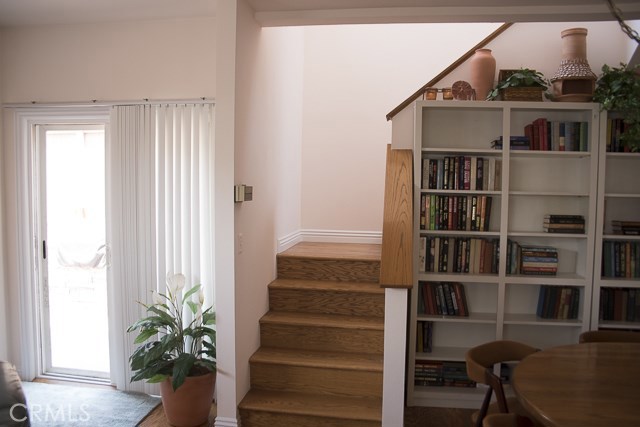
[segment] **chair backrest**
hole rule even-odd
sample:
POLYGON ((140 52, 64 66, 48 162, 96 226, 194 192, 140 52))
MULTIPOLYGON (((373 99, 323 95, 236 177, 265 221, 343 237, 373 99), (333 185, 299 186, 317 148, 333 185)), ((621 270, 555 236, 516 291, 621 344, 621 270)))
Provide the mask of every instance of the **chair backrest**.
POLYGON ((579 343, 598 342, 640 342, 640 332, 611 330, 598 330, 596 331, 587 331, 582 333, 579 337, 579 343))
POLYGON ((499 410, 503 413, 508 413, 507 401, 504 392, 500 378, 493 373, 493 364, 511 361, 520 361, 525 357, 537 351, 537 349, 528 345, 514 341, 504 340, 499 340, 483 344, 475 347, 468 350, 465 357, 466 361, 467 373, 470 378, 478 383, 485 384, 489 386, 479 413, 477 420, 479 426, 482 423, 488 409, 491 399, 492 392, 496 392, 496 398, 499 410))

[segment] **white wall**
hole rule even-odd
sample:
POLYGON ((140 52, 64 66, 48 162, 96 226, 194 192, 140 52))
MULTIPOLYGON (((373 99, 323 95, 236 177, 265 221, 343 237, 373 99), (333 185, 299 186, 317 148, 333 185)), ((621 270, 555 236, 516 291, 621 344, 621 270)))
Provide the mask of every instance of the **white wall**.
POLYGON ((1 38, 2 58, 2 78, 0 85, 4 103, 25 102, 87 102, 93 100, 183 99, 215 96, 215 18, 79 25, 34 27, 3 29, 1 38))
POLYGON ((278 238, 300 229, 300 175, 303 71, 303 33, 301 28, 260 28, 253 18, 252 13, 244 1, 239 1, 237 42, 235 170, 235 184, 253 185, 253 201, 236 204, 235 219, 236 320, 238 400, 249 390, 249 370, 248 359, 259 346, 259 319, 268 309, 268 283, 275 278, 275 258, 278 238))
POLYGON ((386 114, 419 88, 494 30, 499 24, 411 24, 405 25, 322 26, 305 28, 305 57, 302 167, 302 229, 364 231, 381 232, 386 148, 391 141, 391 123, 386 121, 386 114))

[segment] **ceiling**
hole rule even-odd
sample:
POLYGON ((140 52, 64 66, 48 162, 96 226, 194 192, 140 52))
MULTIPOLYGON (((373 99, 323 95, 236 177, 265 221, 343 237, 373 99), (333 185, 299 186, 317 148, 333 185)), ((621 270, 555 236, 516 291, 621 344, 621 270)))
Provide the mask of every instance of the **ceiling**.
MULTIPOLYGON (((484 22, 573 21, 608 20, 612 18, 604 0, 246 0, 255 11, 255 17, 264 26, 357 23, 410 22, 484 22)), ((0 27, 15 26, 87 23, 215 16, 217 2, 226 0, 0 0, 0 27)), ((623 11, 625 19, 640 19, 640 0, 615 0, 616 5, 623 11)))

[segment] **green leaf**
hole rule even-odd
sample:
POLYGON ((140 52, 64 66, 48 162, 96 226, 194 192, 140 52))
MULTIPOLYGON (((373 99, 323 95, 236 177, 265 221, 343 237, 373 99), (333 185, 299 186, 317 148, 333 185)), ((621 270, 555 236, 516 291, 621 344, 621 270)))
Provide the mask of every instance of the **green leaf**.
POLYGON ((186 378, 189 374, 196 360, 195 356, 188 353, 183 353, 176 359, 173 368, 173 374, 172 372, 173 379, 172 384, 174 391, 183 384, 186 378))
POLYGON ((198 309, 199 305, 191 301, 186 301, 187 305, 190 307, 192 314, 194 314, 195 315, 198 309))
POLYGON ((198 292, 201 286, 201 285, 198 284, 193 287, 188 291, 184 294, 183 298, 183 302, 188 300, 190 296, 194 294, 196 292, 198 292))
POLYGON ((158 334, 158 330, 157 328, 154 328, 150 329, 146 329, 144 330, 138 335, 134 341, 135 344, 139 344, 145 341, 149 338, 158 334))
POLYGON ((168 378, 168 375, 161 374, 157 374, 147 380, 148 383, 159 383, 163 381, 167 378, 168 378))

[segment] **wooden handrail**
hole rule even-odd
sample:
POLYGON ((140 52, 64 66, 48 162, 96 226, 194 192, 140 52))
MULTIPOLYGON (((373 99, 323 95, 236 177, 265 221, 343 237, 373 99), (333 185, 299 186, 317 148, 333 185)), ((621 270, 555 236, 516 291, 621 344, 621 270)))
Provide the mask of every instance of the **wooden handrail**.
POLYGON ((411 288, 413 283, 413 157, 412 150, 402 149, 391 149, 391 145, 387 145, 387 152, 382 239, 382 247, 380 277, 381 286, 387 288, 411 288))
POLYGON ((505 23, 480 42, 473 47, 444 70, 424 85, 394 109, 386 115, 387 122, 393 118, 393 117, 421 96, 425 91, 427 87, 432 87, 473 55, 477 49, 481 49, 507 29, 514 24, 512 23, 505 23))

